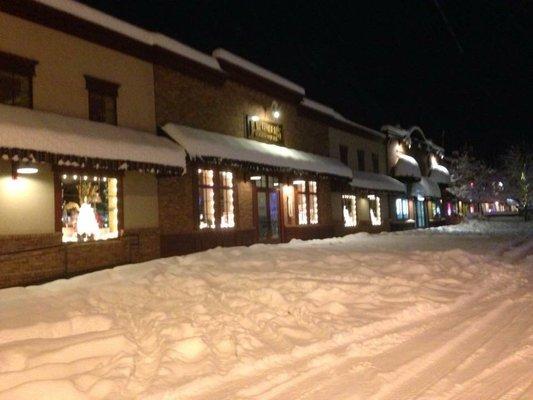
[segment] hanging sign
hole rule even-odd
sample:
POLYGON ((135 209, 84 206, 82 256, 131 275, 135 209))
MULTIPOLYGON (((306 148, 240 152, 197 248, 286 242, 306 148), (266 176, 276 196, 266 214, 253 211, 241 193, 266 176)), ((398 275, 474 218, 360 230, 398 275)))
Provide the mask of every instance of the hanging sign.
POLYGON ((246 123, 247 136, 248 138, 264 142, 276 144, 283 144, 283 132, 282 125, 259 119, 257 117, 253 117, 247 116, 247 125, 246 123))

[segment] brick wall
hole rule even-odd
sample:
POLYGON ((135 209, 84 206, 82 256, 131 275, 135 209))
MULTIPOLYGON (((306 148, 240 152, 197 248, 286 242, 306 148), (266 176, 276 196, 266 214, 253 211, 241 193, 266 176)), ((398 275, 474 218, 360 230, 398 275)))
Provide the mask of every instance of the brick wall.
POLYGON ((185 175, 178 177, 158 178, 158 192, 160 229, 162 234, 173 234, 191 232, 196 230, 196 224, 194 218, 194 202, 192 178, 188 171, 185 175))
POLYGON ((228 135, 241 137, 245 136, 245 121, 246 115, 257 115, 263 118, 270 118, 264 111, 269 109, 273 100, 277 101, 281 107, 282 115, 278 123, 282 123, 285 139, 285 146, 322 155, 328 155, 328 127, 322 123, 304 116, 299 113, 297 104, 278 99, 231 80, 216 84, 200 80, 167 68, 155 65, 154 69, 156 100, 156 120, 159 125, 163 125, 168 122, 173 122, 228 135))

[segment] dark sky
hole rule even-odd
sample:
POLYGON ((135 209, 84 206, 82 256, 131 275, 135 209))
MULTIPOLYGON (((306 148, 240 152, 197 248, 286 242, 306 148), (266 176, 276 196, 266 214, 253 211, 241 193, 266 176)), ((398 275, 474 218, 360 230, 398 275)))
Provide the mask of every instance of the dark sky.
POLYGON ((327 104, 356 121, 377 129, 384 124, 419 125, 438 145, 444 143, 448 153, 467 144, 473 147, 476 155, 492 164, 508 143, 520 142, 533 147, 533 0, 478 0, 348 1, 248 1, 236 2, 217 0, 174 1, 166 0, 83 0, 89 5, 145 28, 161 32, 207 53, 218 47, 223 47, 305 87, 309 97, 327 104))

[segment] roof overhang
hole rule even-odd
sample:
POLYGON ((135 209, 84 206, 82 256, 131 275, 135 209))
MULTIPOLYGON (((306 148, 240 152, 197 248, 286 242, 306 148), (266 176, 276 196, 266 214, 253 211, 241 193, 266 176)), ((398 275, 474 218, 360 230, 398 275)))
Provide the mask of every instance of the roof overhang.
POLYGON ((62 116, 61 115, 0 104, 0 156, 3 160, 37 162, 49 162, 56 165, 123 170, 131 169, 165 173, 184 171, 186 164, 184 150, 172 141, 154 134, 87 120, 62 116))
POLYGON ((272 144, 265 143, 240 137, 236 137, 167 122, 162 128, 166 134, 184 148, 191 159, 202 160, 214 158, 221 160, 271 167, 282 170, 302 171, 334 176, 348 179, 352 179, 352 172, 350 168, 335 159, 272 144))
POLYGON ((417 180, 421 178, 421 173, 420 168, 417 161, 412 157, 402 153, 398 153, 398 159, 394 167, 394 173, 395 177, 402 178, 417 179, 417 180))
POLYGON ((389 176, 382 174, 366 172, 357 171, 353 173, 354 177, 350 184, 352 187, 375 190, 380 191, 386 191, 402 193, 406 193, 406 185, 403 183, 389 176))

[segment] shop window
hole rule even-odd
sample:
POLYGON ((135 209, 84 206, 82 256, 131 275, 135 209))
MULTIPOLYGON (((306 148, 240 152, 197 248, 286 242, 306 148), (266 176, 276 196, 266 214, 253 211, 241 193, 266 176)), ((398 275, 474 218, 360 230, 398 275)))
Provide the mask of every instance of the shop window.
POLYGON ((356 202, 356 195, 342 195, 343 212, 344 226, 347 227, 354 227, 357 225, 356 202))
POLYGON ((62 238, 62 242, 76 242, 94 240, 104 240, 118 237, 119 231, 118 206, 118 178, 113 177, 72 174, 62 174, 61 179, 61 186, 62 238))
POLYGON ((358 170, 361 171, 365 171, 365 154, 364 150, 359 150, 358 149, 357 154, 358 170))
POLYGON ((215 170, 211 169, 198 169, 198 195, 199 229, 232 228, 235 226, 234 186, 233 173, 229 171, 218 171, 218 180, 215 170))
POLYGON ((403 198, 397 198, 395 202, 395 204, 396 216, 397 220, 405 220, 409 219, 409 203, 407 199, 403 198))
POLYGON ((119 85, 117 84, 85 75, 87 91, 88 89, 89 113, 89 119, 93 121, 102 122, 110 124, 117 125, 117 100, 119 85))
POLYGON ((346 165, 348 165, 348 147, 344 145, 339 145, 339 158, 342 163, 346 165))
POLYGON ((38 62, 6 53, 0 51, 0 103, 10 105, 32 108, 33 104, 32 81, 35 74, 35 66, 38 62))
POLYGON ((378 226, 382 224, 381 215, 380 201, 380 197, 379 197, 375 195, 369 195, 367 196, 369 203, 370 216, 371 224, 374 226, 378 226))
POLYGON ((442 215, 442 209, 441 202, 442 201, 439 200, 435 201, 429 201, 430 214, 430 218, 433 219, 440 219, 442 215))
POLYGON ((316 181, 294 181, 293 185, 295 189, 297 211, 298 213, 298 225, 314 224, 318 224, 318 206, 317 183, 316 181))
POLYGON ((378 154, 374 153, 372 153, 372 160, 373 172, 375 173, 379 173, 379 158, 378 154))

